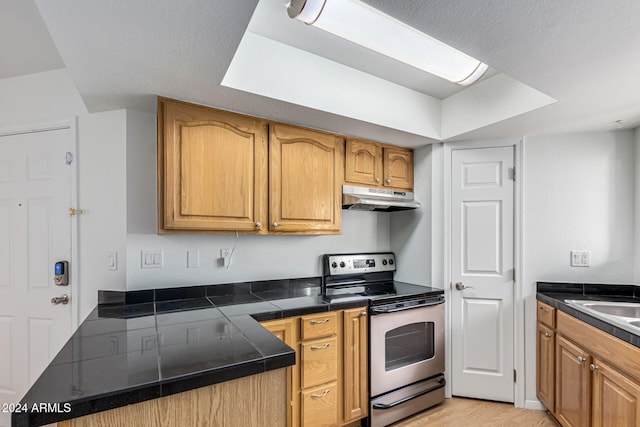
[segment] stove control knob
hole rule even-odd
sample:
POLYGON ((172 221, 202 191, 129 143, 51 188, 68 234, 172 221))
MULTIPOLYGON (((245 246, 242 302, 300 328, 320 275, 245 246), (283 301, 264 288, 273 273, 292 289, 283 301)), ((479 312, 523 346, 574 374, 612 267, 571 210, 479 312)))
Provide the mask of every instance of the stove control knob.
POLYGON ((340 263, 340 267, 343 268, 345 267, 345 265, 344 261, 341 261, 340 263))
POLYGON ((389 265, 393 265, 394 264, 394 260, 393 259, 389 259, 389 265))
POLYGON ((385 259, 382 260, 382 265, 386 266, 387 264, 387 260, 385 259))
POLYGON ((334 260, 334 262, 332 262, 331 267, 333 268, 337 268, 337 264, 334 260))

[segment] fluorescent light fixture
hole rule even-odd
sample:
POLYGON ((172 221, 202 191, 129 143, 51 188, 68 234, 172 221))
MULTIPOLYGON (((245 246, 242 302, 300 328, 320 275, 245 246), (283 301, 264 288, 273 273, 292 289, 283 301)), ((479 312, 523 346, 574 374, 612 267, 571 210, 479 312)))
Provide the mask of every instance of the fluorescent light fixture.
POLYGON ((287 10, 290 17, 297 19, 367 48, 458 84, 466 86, 478 80, 488 69, 487 65, 357 0, 291 0, 287 10))

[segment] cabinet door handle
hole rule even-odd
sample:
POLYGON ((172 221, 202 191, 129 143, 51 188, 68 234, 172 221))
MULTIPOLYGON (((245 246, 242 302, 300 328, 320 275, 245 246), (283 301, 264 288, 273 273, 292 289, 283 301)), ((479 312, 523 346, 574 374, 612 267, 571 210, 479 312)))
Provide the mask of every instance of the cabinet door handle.
POLYGON ((551 337, 551 333, 547 332, 545 332, 544 335, 546 337, 551 337))
POLYGON ((261 222, 257 221, 255 224, 255 227, 259 227, 257 228, 261 227, 261 222))
POLYGON ((598 366, 592 363, 591 365, 590 363, 590 369, 591 371, 595 371, 598 370, 598 366))
POLYGON ((327 343, 321 346, 311 346, 310 349, 313 350, 318 350, 325 349, 329 347, 330 347, 330 343, 327 343))
POLYGON ((386 179, 386 183, 389 184, 391 184, 391 179, 386 179))
POLYGON ((328 318, 321 320, 310 320, 310 324, 314 325, 319 324, 321 324, 329 322, 330 319, 328 318))
POLYGON ((319 394, 310 394, 311 398, 321 398, 329 394, 330 390, 328 389, 326 389, 323 393, 319 394))
POLYGON ((549 313, 550 311, 550 310, 544 307, 540 307, 540 311, 541 310, 545 313, 549 313))
POLYGON ((277 228, 279 224, 277 222, 273 222, 272 226, 275 228, 277 228))
POLYGON ((581 363, 582 363, 586 361, 586 358, 582 356, 579 356, 577 359, 578 362, 581 363))
POLYGON ((376 177, 375 180, 376 183, 378 183, 382 180, 378 177, 376 177))
POLYGON ((364 312, 361 312, 361 315, 362 317, 367 316, 367 312, 366 311, 362 311, 364 312))

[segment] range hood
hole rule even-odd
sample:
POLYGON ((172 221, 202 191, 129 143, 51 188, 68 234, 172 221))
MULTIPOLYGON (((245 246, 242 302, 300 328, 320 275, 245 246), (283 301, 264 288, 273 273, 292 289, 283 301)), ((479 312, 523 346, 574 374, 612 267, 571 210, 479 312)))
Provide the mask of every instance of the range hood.
POLYGON ((343 185, 343 197, 342 208, 352 210, 379 211, 383 211, 387 212, 420 208, 421 206, 419 202, 414 201, 414 193, 405 191, 363 187, 343 185))

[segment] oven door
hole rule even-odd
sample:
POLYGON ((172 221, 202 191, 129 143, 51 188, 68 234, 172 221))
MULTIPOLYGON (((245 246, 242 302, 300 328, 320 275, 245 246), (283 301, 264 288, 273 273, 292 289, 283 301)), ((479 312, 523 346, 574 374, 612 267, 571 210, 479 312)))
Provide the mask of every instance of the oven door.
POLYGON ((397 389, 444 372, 444 302, 437 304, 385 313, 372 315, 370 319, 370 368, 371 396, 374 397, 389 391, 397 389))

